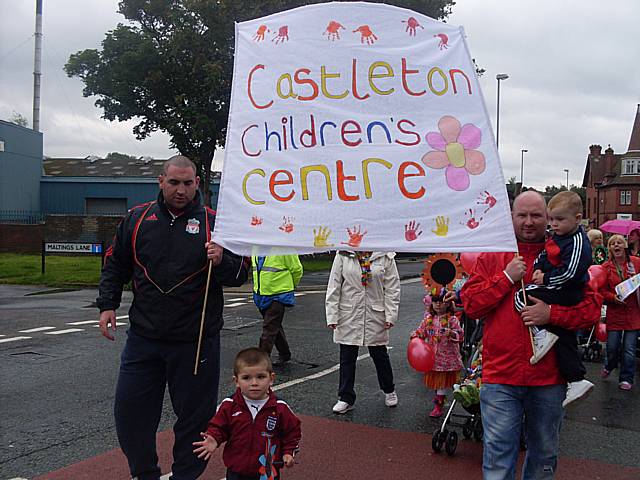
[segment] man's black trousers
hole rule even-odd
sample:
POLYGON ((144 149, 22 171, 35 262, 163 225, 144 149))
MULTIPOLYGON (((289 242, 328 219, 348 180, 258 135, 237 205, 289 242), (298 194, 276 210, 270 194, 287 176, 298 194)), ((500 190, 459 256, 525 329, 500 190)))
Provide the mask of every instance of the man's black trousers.
POLYGON ((141 480, 157 480, 160 476, 156 446, 156 433, 161 418, 165 388, 167 384, 173 408, 177 418, 174 428, 175 442, 173 450, 172 480, 195 480, 205 469, 207 463, 193 454, 192 442, 201 440, 200 432, 205 431, 209 419, 214 415, 217 402, 220 360, 220 335, 203 339, 197 376, 193 375, 197 342, 186 343, 155 340, 143 337, 130 330, 121 358, 121 363, 116 392, 114 412, 118 437, 121 447, 128 460, 131 476, 141 480))

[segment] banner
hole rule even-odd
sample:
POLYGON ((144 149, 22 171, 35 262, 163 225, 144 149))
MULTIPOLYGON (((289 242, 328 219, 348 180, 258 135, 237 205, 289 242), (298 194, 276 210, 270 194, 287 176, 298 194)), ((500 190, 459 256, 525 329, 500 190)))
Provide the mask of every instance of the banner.
POLYGON ((406 9, 380 4, 339 2, 307 6, 236 24, 235 63, 226 147, 214 239, 223 246, 239 254, 307 253, 339 249, 404 252, 517 251, 507 194, 490 122, 461 27, 445 24, 406 9))

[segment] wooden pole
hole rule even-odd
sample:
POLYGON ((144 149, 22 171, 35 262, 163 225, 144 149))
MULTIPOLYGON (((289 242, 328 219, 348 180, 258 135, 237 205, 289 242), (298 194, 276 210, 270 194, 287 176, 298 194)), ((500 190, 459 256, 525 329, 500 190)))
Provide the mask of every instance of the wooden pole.
POLYGON ((212 270, 213 265, 211 260, 209 260, 208 272, 203 305, 202 309, 201 318, 198 341, 193 376, 197 375, 198 371, 200 352, 205 320, 206 309, 208 298, 209 289, 212 270))
MULTIPOLYGON (((522 277, 521 282, 521 286, 523 294, 524 305, 526 306, 528 302, 525 287, 524 280, 522 277)), ((532 331, 532 327, 528 327, 529 331, 530 340, 532 348, 532 351, 535 355, 535 348, 534 344, 532 331)), ((515 255, 520 256, 519 251, 517 251, 515 255)))

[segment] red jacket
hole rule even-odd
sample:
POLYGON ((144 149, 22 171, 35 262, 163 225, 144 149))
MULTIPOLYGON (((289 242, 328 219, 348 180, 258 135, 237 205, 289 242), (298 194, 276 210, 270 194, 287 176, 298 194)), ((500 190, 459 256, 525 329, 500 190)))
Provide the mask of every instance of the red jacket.
POLYGON ((266 453, 267 439, 271 434, 271 445, 276 447, 272 457, 272 461, 281 461, 284 454, 292 455, 297 452, 301 434, 300 421, 285 402, 277 399, 274 393, 270 391, 268 401, 259 412, 254 421, 244 398, 238 388, 231 398, 225 398, 222 402, 213 418, 209 421, 207 433, 215 438, 219 445, 227 441, 223 453, 223 459, 225 466, 235 472, 245 476, 256 476, 261 466, 259 457, 266 453))
MULTIPOLYGON (((461 297, 466 314, 472 318, 485 318, 483 333, 483 382, 489 383, 525 386, 537 386, 567 383, 559 373, 555 351, 550 351, 537 365, 531 365, 529 361, 532 354, 532 349, 529 331, 514 306, 514 294, 521 286, 519 282, 513 285, 503 272, 507 265, 514 257, 514 253, 484 253, 479 256, 470 278, 461 290, 461 297)), ((590 327, 600 319, 601 297, 586 284, 584 300, 578 305, 567 307, 552 305, 550 323, 571 330, 590 327)), ((531 281, 535 259, 544 248, 544 244, 518 243, 519 253, 527 264, 527 270, 524 280, 526 284, 531 281)))
MULTIPOLYGON (((640 309, 636 294, 632 294, 625 300, 624 305, 618 304, 615 300, 615 286, 623 281, 618 274, 612 258, 602 265, 607 274, 606 282, 600 292, 604 296, 604 301, 607 305, 607 312, 606 316, 607 330, 636 330, 640 329, 640 309)), ((630 260, 633 264, 636 274, 640 272, 640 258, 636 257, 630 257, 630 260)), ((626 262, 621 270, 624 280, 631 276, 628 271, 626 262)))

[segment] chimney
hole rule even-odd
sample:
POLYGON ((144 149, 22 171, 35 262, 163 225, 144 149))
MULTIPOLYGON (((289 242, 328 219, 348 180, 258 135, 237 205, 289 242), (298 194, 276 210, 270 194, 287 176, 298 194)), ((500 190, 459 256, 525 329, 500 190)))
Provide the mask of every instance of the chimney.
POLYGON ((628 152, 640 152, 640 104, 637 105, 637 110, 634 123, 632 130, 631 136, 628 149, 628 152))
POLYGON ((614 150, 612 149, 610 143, 605 151, 605 175, 609 174, 614 175, 614 150))
POLYGON ((602 148, 600 145, 594 144, 589 147, 591 157, 600 157, 602 148))

